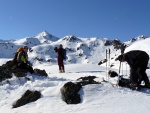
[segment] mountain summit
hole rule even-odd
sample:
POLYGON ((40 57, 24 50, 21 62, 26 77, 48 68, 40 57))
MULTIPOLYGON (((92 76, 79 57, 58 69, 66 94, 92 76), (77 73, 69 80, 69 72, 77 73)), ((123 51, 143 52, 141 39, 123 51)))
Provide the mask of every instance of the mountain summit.
POLYGON ((60 39, 59 38, 50 34, 46 31, 44 31, 35 36, 35 38, 38 38, 41 43, 47 42, 47 43, 52 41, 56 41, 60 39))

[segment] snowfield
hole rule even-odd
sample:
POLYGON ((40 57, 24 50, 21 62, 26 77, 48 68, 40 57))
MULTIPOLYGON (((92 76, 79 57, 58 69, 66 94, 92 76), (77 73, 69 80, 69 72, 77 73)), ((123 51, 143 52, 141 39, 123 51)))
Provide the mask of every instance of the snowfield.
MULTIPOLYGON (((32 80, 30 81, 26 81, 24 77, 19 79, 15 77, 14 77, 9 80, 10 81, 9 85, 7 82, 3 82, 0 87, 0 113, 41 113, 71 113, 69 112, 76 113, 98 113, 100 112, 105 113, 109 113, 113 111, 115 113, 149 113, 150 95, 150 91, 149 89, 145 89, 139 92, 137 91, 133 91, 129 89, 115 86, 112 86, 110 83, 101 82, 103 78, 107 77, 106 76, 105 68, 97 65, 95 64, 69 64, 71 65, 66 65, 66 73, 62 74, 58 73, 57 66, 57 65, 50 66, 46 65, 45 68, 48 73, 49 73, 49 77, 48 78, 44 77, 39 77, 35 75, 32 75, 28 74, 28 77, 32 80), (100 84, 87 85, 82 88, 79 93, 82 100, 83 101, 79 104, 73 105, 67 105, 61 98, 60 88, 67 82, 70 81, 75 82, 77 78, 87 76, 97 76, 96 81, 99 81, 102 83, 100 84), (28 89, 41 91, 42 95, 42 98, 34 102, 28 104, 21 107, 15 108, 12 109, 12 105, 16 100, 20 98, 23 93, 28 89)), ((109 81, 113 81, 116 82, 116 78, 114 78, 109 81)), ((150 73, 149 69, 147 72, 150 73)))
MULTIPOLYGON (((116 51, 112 46, 104 46, 105 40, 98 40, 97 38, 85 39, 79 39, 67 37, 60 39, 55 38, 51 41, 47 39, 49 35, 44 32, 33 38, 26 38, 29 40, 24 39, 16 40, 13 44, 9 44, 5 47, 6 44, 1 43, 0 46, 2 48, 0 52, 0 66, 6 63, 6 61, 11 60, 14 52, 20 45, 28 44, 34 52, 29 52, 29 58, 33 64, 33 68, 45 69, 49 77, 41 77, 27 73, 27 77, 31 80, 27 80, 24 78, 17 78, 14 76, 10 79, 0 82, 0 113, 150 113, 150 107, 149 109, 150 101, 150 89, 143 89, 140 91, 134 91, 130 89, 116 86, 112 85, 111 83, 116 83, 117 78, 107 78, 107 71, 112 70, 119 72, 119 62, 115 61, 115 57, 120 54, 120 51, 116 51), (101 84, 92 84, 84 86, 79 92, 80 96, 82 100, 80 104, 73 104, 69 105, 62 101, 61 96, 60 90, 63 85, 68 82, 76 82, 78 78, 87 76, 94 76, 98 77, 94 80, 101 82, 101 84), (26 90, 37 90, 41 92, 42 97, 36 101, 17 108, 12 108, 12 105, 23 95, 26 90), (56 53, 54 53, 53 48, 61 43, 66 49, 68 46, 69 53, 67 53, 68 59, 65 63, 65 69, 66 73, 58 73, 58 66, 56 60, 56 53), (106 63, 99 66, 98 63, 100 60, 105 58, 105 52, 109 47, 111 50, 111 57, 110 64, 113 64, 115 66, 106 68, 106 63), (34 57, 39 57, 44 59, 43 62, 36 61, 34 57), (111 81, 110 83, 103 82, 102 83, 103 79, 111 81), (50 58, 51 62, 45 62, 50 58), (45 39, 43 35, 47 37, 45 39), (35 43, 29 43, 33 41, 35 43)), ((128 46, 125 52, 137 49, 145 51, 150 55, 150 38, 143 40, 138 40, 133 43, 131 41, 125 42, 128 46)), ((122 63, 121 73, 120 74, 127 78, 129 77, 129 67, 126 63, 122 63)), ((147 74, 150 79, 150 69, 147 69, 147 74)), ((150 60, 148 65, 150 67, 150 60)))

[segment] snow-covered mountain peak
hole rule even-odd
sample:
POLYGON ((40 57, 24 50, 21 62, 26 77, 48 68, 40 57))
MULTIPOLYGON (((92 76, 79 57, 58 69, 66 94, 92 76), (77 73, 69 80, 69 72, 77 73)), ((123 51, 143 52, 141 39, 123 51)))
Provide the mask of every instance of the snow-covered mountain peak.
POLYGON ((35 38, 40 39, 38 40, 42 43, 46 42, 47 43, 52 41, 56 41, 60 39, 59 38, 50 34, 46 31, 44 31, 35 36, 35 38))
POLYGON ((126 42, 125 42, 128 46, 134 43, 135 42, 144 40, 148 38, 150 38, 150 37, 142 35, 139 36, 134 38, 132 38, 126 42))
POLYGON ((80 41, 82 40, 73 35, 69 35, 67 36, 66 36, 62 39, 70 42, 80 41))
POLYGON ((35 37, 41 37, 50 36, 52 34, 50 34, 46 31, 44 31, 40 33, 35 37))
POLYGON ((141 35, 135 38, 130 39, 129 42, 133 42, 143 40, 149 37, 142 35, 141 35))
MULTIPOLYGON (((116 51, 120 49, 120 45, 123 43, 118 39, 110 40, 106 38, 100 38, 96 37, 86 38, 77 37, 73 35, 64 36, 66 37, 60 39, 50 34, 46 31, 43 31, 36 36, 23 38, 18 40, 12 41, 7 43, 2 41, 0 41, 1 42, 0 47, 2 48, 0 52, 0 58, 4 58, 4 57, 8 58, 12 58, 13 57, 13 53, 17 50, 18 47, 25 45, 29 46, 32 50, 32 53, 30 50, 29 54, 29 58, 31 59, 42 58, 43 60, 44 61, 51 60, 51 63, 56 63, 56 54, 54 51, 54 47, 56 47, 61 44, 62 44, 65 49, 66 47, 67 52, 67 56, 68 58, 66 61, 66 63, 96 63, 105 58, 105 51, 107 48, 112 50, 113 55, 110 56, 114 57, 116 55, 120 54, 120 51, 116 51)), ((130 41, 124 42, 127 46, 128 47, 137 42, 141 42, 147 39, 147 37, 143 36, 143 35, 135 38, 137 40, 133 41, 134 40, 130 41)), ((35 62, 36 62, 36 60, 32 61, 35 62)), ((143 50, 142 46, 141 47, 143 50)))

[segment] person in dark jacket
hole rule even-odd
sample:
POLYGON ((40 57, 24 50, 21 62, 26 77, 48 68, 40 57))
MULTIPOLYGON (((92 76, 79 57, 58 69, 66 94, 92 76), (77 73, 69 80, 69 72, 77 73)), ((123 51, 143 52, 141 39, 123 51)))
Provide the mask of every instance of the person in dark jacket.
POLYGON ((139 83, 140 85, 143 80, 145 82, 145 86, 150 87, 149 79, 148 78, 146 72, 147 67, 149 59, 149 55, 144 51, 138 50, 133 50, 131 51, 130 51, 119 56, 116 60, 118 60, 122 62, 126 61, 129 64, 130 68, 130 79, 131 85, 136 86, 134 87, 138 87, 139 83))
POLYGON ((57 57, 59 69, 60 74, 61 73, 65 73, 65 71, 63 59, 64 59, 63 56, 63 47, 61 43, 58 49, 56 46, 54 49, 56 53, 57 51, 58 56, 57 57))
POLYGON ((31 64, 28 60, 28 55, 27 54, 28 50, 28 46, 24 46, 22 51, 19 52, 17 56, 17 64, 19 68, 26 69, 32 74, 34 71, 31 64))
POLYGON ((120 50, 121 48, 121 54, 123 54, 125 50, 126 46, 126 44, 122 43, 124 44, 121 44, 120 50))

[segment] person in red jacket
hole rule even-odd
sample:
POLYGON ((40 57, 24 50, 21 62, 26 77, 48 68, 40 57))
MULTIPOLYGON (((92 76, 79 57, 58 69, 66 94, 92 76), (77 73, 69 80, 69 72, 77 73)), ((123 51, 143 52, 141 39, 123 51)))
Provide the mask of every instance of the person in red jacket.
POLYGON ((61 73, 65 73, 64 65, 63 58, 64 60, 63 51, 63 47, 61 43, 58 49, 56 46, 54 49, 56 53, 57 51, 58 56, 57 57, 59 69, 60 74, 61 73))

